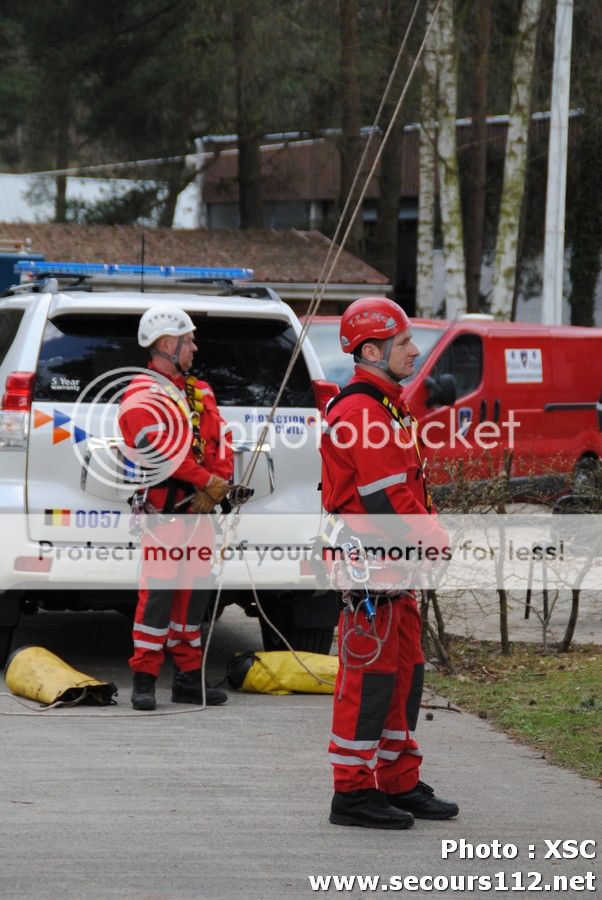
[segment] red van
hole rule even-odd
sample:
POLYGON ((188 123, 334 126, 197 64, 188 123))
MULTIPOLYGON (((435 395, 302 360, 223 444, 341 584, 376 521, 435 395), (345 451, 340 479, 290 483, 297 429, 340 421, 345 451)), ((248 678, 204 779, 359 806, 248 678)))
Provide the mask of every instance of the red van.
MULTIPOLYGON (((432 484, 447 483, 455 464, 462 460, 465 474, 471 479, 486 479, 500 471, 506 449, 513 450, 512 477, 538 481, 553 473, 565 473, 602 457, 602 329, 501 322, 479 315, 468 315, 456 321, 413 319, 413 338, 421 352, 412 377, 406 381, 408 404, 420 423, 421 435, 426 444, 432 484)), ((308 332, 328 380, 344 385, 353 370, 353 360, 341 352, 338 336, 339 317, 317 317, 308 332)))

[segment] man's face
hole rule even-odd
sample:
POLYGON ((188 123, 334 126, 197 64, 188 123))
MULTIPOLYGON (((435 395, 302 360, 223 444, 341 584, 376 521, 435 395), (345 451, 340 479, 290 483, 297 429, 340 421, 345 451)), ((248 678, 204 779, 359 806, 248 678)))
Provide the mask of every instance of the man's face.
POLYGON ((389 360, 389 367, 397 379, 401 380, 413 374, 414 372, 414 362, 420 354, 420 352, 412 340, 412 332, 408 329, 394 336, 393 344, 389 360))
MULTIPOLYGON (((191 331, 183 337, 180 349, 178 362, 181 368, 185 371, 191 368, 195 353, 198 349, 194 341, 194 335, 191 331)), ((173 336, 167 336, 165 339, 165 351, 171 355, 175 353, 178 345, 178 338, 173 336)))
MULTIPOLYGON (((420 352, 412 340, 411 330, 407 329, 394 337, 388 365, 389 369, 397 380, 401 380, 413 374, 414 370, 414 362, 420 352)), ((372 363, 382 360, 384 356, 384 345, 368 342, 365 346, 363 352, 364 358, 372 363)))

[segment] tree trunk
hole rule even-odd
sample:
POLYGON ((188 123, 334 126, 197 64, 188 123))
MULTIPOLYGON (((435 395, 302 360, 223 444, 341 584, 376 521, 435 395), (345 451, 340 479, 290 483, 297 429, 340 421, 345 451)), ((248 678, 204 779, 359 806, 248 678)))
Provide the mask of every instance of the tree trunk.
POLYGON ((509 638, 508 621, 508 613, 507 590, 499 588, 498 591, 499 602, 500 622, 500 643, 502 655, 510 655, 511 651, 511 647, 509 638))
POLYGON ((571 325, 594 326, 595 291, 600 271, 600 256, 602 249, 602 179, 600 162, 602 158, 602 127, 599 119, 595 122, 586 121, 580 145, 573 227, 570 272, 572 286, 569 301, 571 308, 571 325))
POLYGON ((233 46, 236 69, 236 116, 238 139, 238 171, 240 228, 263 228, 263 214, 261 194, 260 105, 254 73, 254 53, 252 37, 253 21, 253 9, 249 0, 238 0, 234 5, 233 46))
MULTIPOLYGON (((403 128, 401 116, 398 116, 381 156, 379 185, 378 216, 375 237, 377 252, 374 262, 377 268, 387 276, 391 284, 395 287, 397 278, 398 230, 401 187, 401 163, 403 128)), ((403 28, 404 8, 400 2, 392 2, 390 9, 389 40, 387 58, 387 75, 395 63, 403 28)), ((403 68, 401 65, 384 109, 383 128, 388 125, 400 94, 403 82, 403 68)))
POLYGON ((523 0, 517 33, 509 121, 507 132, 503 184, 497 237, 494 278, 491 303, 491 313, 500 319, 509 319, 511 313, 516 271, 519 223, 525 184, 530 120, 530 104, 538 22, 541 11, 541 0, 523 0))
POLYGON ((457 66, 453 16, 454 12, 453 0, 442 0, 438 15, 439 47, 438 59, 439 69, 438 119, 439 123, 438 162, 443 239, 445 258, 445 283, 446 315, 452 319, 466 312, 466 292, 463 229, 456 140, 457 96, 457 66))
POLYGON ((185 178, 185 164, 182 162, 169 166, 169 172, 167 182, 167 195, 163 203, 158 223, 160 226, 172 228, 179 194, 190 181, 191 177, 185 178))
MULTIPOLYGON (((59 107, 59 114, 56 129, 56 144, 55 163, 58 170, 66 169, 69 165, 70 157, 69 112, 68 97, 65 92, 59 107)), ((67 177, 59 174, 56 178, 55 222, 64 223, 67 219, 67 202, 66 197, 67 177)))
POLYGON ((560 652, 567 652, 570 648, 578 618, 579 610, 580 590, 572 590, 571 609, 563 638, 558 647, 560 652))
POLYGON ((492 0, 476 0, 476 23, 474 41, 474 83, 470 161, 468 179, 470 188, 468 197, 465 236, 467 307, 467 312, 479 312, 481 270, 484 244, 486 190, 487 138, 487 93, 492 0))
MULTIPOLYGON (((360 51, 358 33, 358 0, 340 0, 340 28, 341 50, 340 66, 341 76, 341 101, 342 131, 340 145, 341 171, 340 180, 340 202, 343 207, 349 195, 362 154, 361 127, 361 106, 357 64, 358 55, 360 51)), ((346 249, 360 257, 363 253, 363 224, 362 211, 359 210, 348 239, 346 249)), ((356 187, 346 220, 343 224, 347 228, 359 192, 356 187)))
MULTIPOLYGON (((436 124, 437 68, 437 27, 432 27, 423 54, 424 69, 421 96, 421 122, 419 140, 419 194, 417 236, 416 315, 423 317, 433 317, 434 287, 433 264, 435 205, 435 184, 437 133, 436 124)), ((432 19, 435 4, 434 0, 428 0, 427 11, 427 25, 432 19)))

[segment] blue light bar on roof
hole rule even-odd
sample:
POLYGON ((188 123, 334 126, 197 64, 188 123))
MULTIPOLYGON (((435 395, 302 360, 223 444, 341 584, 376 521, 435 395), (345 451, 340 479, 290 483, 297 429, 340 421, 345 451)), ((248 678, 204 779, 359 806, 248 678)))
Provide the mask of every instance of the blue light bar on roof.
POLYGON ((188 279, 249 281, 255 277, 252 269, 245 268, 177 266, 168 266, 128 264, 77 263, 71 262, 49 261, 40 262, 24 260, 16 263, 14 268, 15 274, 34 276, 59 276, 90 277, 99 276, 103 279, 114 277, 117 281, 120 278, 140 279, 141 278, 175 280, 188 279))

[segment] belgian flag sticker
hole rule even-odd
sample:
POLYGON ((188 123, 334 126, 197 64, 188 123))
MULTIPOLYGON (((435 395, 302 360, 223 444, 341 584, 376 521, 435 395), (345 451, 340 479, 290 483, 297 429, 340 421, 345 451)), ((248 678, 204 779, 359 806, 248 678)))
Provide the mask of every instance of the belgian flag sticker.
POLYGON ((68 526, 70 523, 70 517, 71 511, 62 509, 45 509, 45 515, 44 524, 48 526, 68 526))

